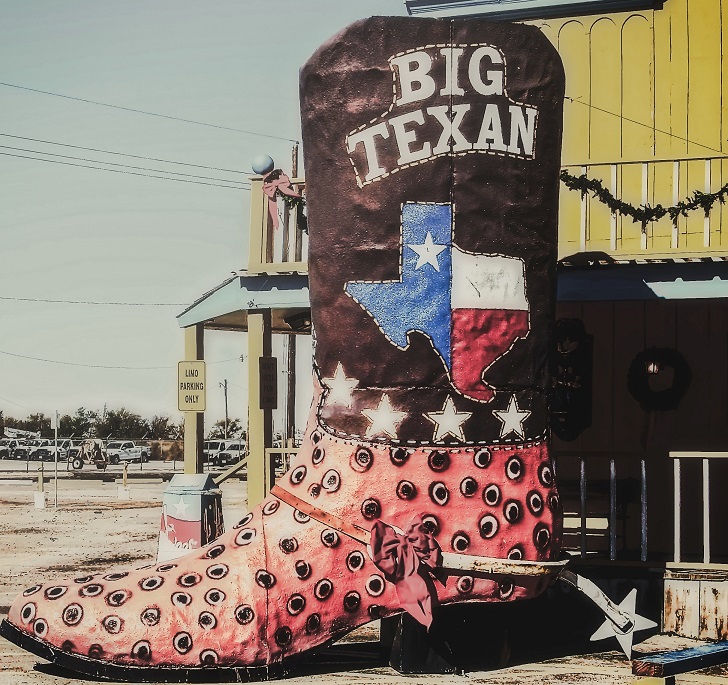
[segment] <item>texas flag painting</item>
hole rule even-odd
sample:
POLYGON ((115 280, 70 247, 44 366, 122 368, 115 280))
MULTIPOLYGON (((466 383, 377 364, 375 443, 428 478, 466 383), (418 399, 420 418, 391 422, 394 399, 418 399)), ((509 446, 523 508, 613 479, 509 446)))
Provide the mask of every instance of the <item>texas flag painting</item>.
POLYGON ((400 278, 395 281, 347 281, 345 290, 372 318, 389 341, 402 350, 409 346, 408 333, 419 332, 427 336, 448 370, 453 387, 465 397, 488 403, 495 393, 484 377, 489 367, 510 350, 516 341, 529 333, 529 310, 525 287, 525 266, 522 259, 496 254, 476 254, 460 250, 453 242, 453 205, 437 203, 406 203, 401 207, 400 278))

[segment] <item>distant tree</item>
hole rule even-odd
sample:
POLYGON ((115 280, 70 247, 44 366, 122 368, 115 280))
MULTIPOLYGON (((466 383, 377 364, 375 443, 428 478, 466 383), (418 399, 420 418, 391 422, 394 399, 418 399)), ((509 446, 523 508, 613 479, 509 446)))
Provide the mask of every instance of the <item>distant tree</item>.
POLYGON ((128 410, 122 407, 120 410, 108 410, 105 415, 97 420, 95 426, 96 436, 104 439, 108 437, 130 439, 141 439, 150 432, 150 427, 148 422, 139 415, 128 410))
POLYGON ((175 424, 169 416, 158 416, 156 415, 148 422, 149 432, 148 438, 155 440, 165 440, 174 439, 179 431, 179 427, 175 424))
POLYGON ((95 424, 98 418, 98 412, 79 407, 73 416, 65 415, 60 418, 59 425, 59 432, 63 437, 72 436, 78 439, 92 437, 95 424))
POLYGON ((52 437, 53 433, 51 426, 51 418, 44 415, 46 414, 42 413, 31 414, 27 419, 19 421, 16 427, 25 430, 40 433, 42 437, 52 437))
MULTIPOLYGON (((225 438, 225 420, 218 420, 209 431, 207 439, 212 440, 219 440, 225 438)), ((241 433, 244 433, 239 419, 232 419, 228 421, 228 429, 227 438, 237 438, 241 436, 241 433)))

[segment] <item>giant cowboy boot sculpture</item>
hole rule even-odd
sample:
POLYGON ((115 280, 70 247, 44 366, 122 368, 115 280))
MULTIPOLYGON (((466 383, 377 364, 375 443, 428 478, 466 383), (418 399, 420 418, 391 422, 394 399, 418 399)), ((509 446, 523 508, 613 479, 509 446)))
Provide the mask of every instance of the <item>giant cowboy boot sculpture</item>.
POLYGON ((558 559, 561 513, 546 441, 547 338, 553 310, 563 73, 556 51, 535 27, 480 22, 373 18, 353 25, 319 50, 302 70, 301 83, 310 237, 310 289, 315 338, 315 397, 302 448, 291 468, 262 504, 213 543, 171 563, 34 584, 21 594, 2 627, 3 635, 34 652, 75 670, 123 679, 187 679, 202 669, 266 667, 320 646, 373 619, 406 611, 429 626, 434 603, 506 602, 538 595, 564 566, 558 559))

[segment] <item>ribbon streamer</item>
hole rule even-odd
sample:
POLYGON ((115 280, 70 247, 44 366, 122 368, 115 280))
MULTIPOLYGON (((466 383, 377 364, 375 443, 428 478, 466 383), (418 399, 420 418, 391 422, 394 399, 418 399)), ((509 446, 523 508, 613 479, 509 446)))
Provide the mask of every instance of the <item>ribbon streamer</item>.
POLYGON ((402 608, 420 623, 429 629, 432 622, 433 585, 427 574, 427 570, 435 571, 442 563, 441 550, 433 535, 426 529, 420 516, 416 516, 404 534, 399 534, 390 526, 378 520, 371 531, 371 546, 373 563, 382 571, 386 579, 394 584, 402 608))
POLYGON ((279 169, 274 169, 263 178, 263 192, 268 198, 268 206, 274 229, 278 229, 279 225, 279 220, 276 202, 276 197, 278 193, 284 196, 296 198, 302 198, 301 194, 293 188, 290 178, 279 169))

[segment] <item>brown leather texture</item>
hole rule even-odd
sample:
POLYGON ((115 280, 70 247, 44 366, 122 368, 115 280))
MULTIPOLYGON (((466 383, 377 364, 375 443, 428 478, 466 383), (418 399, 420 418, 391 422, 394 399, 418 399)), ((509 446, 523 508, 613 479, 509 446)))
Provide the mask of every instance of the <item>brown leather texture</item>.
MULTIPOLYGON (((484 21, 376 17, 355 23, 322 46, 301 70, 300 84, 309 231, 310 290, 315 340, 315 369, 325 388, 339 372, 354 385, 349 402, 322 402, 319 414, 322 425, 335 435, 386 440, 393 443, 475 444, 533 440, 546 434, 547 343, 554 310, 558 201, 564 72, 556 50, 536 27, 484 21), (480 397, 457 389, 445 355, 436 353, 430 336, 413 325, 403 346, 388 340, 386 327, 352 295, 350 283, 401 281, 404 255, 409 253, 403 231, 403 206, 409 203, 449 205, 452 216, 452 243, 462 255, 498 255, 523 265, 528 333, 512 339, 485 370, 477 366, 482 346, 489 344, 488 330, 471 329, 457 351, 460 367, 472 361, 485 382, 480 397), (396 431, 372 432, 372 420, 364 411, 379 408, 385 394, 398 419, 396 431), (446 411, 448 400, 460 415, 471 414, 460 429, 444 433, 427 414, 446 411), (503 435, 504 423, 494 411, 506 411, 514 397, 518 410, 531 412, 518 429, 503 435), (445 116, 458 128, 447 140, 445 116)), ((425 296, 404 306, 393 298, 391 307, 401 307, 403 320, 417 307, 427 310, 433 303, 425 296)), ((437 277, 432 260, 417 269, 437 277)))

